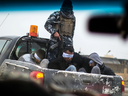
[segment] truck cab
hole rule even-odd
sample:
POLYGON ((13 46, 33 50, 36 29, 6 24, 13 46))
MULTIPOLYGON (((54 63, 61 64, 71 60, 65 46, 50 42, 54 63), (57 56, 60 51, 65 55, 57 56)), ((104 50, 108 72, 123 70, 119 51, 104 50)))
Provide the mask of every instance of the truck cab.
POLYGON ((31 53, 38 50, 39 49, 41 49, 45 51, 46 52, 46 56, 47 58, 47 53, 48 49, 47 51, 49 44, 48 45, 49 39, 42 38, 29 36, 28 35, 26 36, 21 36, 23 37, 15 36, 6 36, 0 37, 0 66, 4 60, 7 59, 17 60, 18 58, 24 54, 29 53, 31 53))

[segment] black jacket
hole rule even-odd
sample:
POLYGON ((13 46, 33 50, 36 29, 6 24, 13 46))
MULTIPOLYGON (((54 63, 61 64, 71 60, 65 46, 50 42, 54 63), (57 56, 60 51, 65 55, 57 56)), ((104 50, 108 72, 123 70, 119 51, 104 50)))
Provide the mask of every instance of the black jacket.
POLYGON ((108 67, 103 63, 104 64, 100 65, 99 66, 101 73, 101 74, 108 75, 115 75, 114 71, 108 67))
POLYGON ((64 70, 70 65, 75 65, 77 70, 82 67, 84 67, 87 72, 90 73, 91 71, 91 67, 90 67, 88 62, 89 62, 90 59, 86 57, 82 56, 77 53, 74 53, 74 55, 70 63, 67 63, 64 59, 63 57, 60 57, 54 60, 48 64, 48 68, 53 69, 64 70))

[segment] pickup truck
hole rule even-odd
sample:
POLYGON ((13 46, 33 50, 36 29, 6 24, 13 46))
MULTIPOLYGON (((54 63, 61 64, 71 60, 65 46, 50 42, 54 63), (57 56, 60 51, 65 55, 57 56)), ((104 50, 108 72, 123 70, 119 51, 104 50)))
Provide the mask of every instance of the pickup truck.
POLYGON ((0 37, 0 81, 3 81, 9 79, 7 78, 12 78, 17 76, 21 74, 25 74, 20 78, 24 77, 26 79, 32 79, 36 81, 41 80, 37 83, 41 83, 39 84, 48 90, 51 85, 54 86, 55 86, 59 89, 62 89, 66 91, 73 91, 71 92, 79 91, 83 91, 94 90, 99 93, 102 94, 107 94, 111 96, 122 96, 122 94, 124 91, 124 83, 122 77, 117 75, 115 76, 104 75, 98 74, 84 73, 78 72, 74 72, 58 70, 43 68, 37 65, 25 62, 20 61, 16 60, 22 55, 26 53, 30 53, 37 50, 41 48, 41 49, 45 50, 46 54, 48 51, 49 43, 49 39, 42 38, 38 37, 35 37, 27 35, 28 36, 21 36, 23 37, 15 36, 4 36, 0 37))

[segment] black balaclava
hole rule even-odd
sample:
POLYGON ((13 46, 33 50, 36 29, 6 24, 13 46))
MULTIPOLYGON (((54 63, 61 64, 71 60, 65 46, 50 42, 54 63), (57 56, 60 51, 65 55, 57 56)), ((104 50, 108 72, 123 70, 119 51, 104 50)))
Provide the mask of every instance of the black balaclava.
POLYGON ((62 6, 61 5, 61 10, 60 11, 63 17, 69 18, 73 18, 74 16, 72 2, 69 0, 64 0, 62 6))

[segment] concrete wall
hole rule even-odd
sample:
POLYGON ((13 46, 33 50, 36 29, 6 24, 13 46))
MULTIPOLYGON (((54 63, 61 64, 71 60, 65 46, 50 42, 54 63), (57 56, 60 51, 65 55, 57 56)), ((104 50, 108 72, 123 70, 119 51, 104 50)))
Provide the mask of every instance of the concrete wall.
POLYGON ((107 66, 112 69, 115 73, 115 74, 119 75, 123 77, 124 81, 128 81, 128 65, 120 64, 104 64, 107 66))

